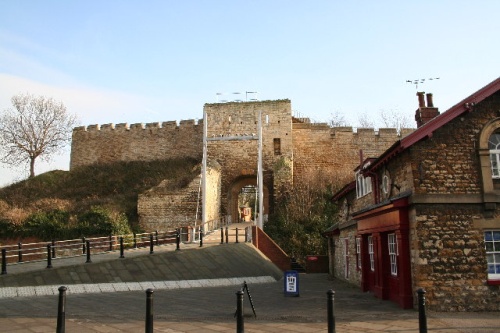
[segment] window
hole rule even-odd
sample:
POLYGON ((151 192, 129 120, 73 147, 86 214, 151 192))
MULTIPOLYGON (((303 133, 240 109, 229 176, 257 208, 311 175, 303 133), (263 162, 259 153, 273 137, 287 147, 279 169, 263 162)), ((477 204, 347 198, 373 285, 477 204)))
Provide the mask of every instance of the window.
POLYGON ((356 253, 357 269, 360 270, 362 266, 361 265, 361 239, 360 237, 356 237, 355 239, 356 245, 356 253))
POLYGON ((500 133, 493 133, 490 137, 488 143, 488 147, 490 156, 492 176, 493 179, 500 179, 500 133))
POLYGON ((489 230, 484 232, 484 236, 486 253, 487 260, 488 274, 488 280, 500 280, 500 230, 489 230))
POLYGON ((275 138, 273 139, 274 149, 274 155, 281 155, 281 147, 280 138, 275 138))
POLYGON ((362 173, 357 171, 356 176, 356 188, 357 198, 359 198, 366 195, 367 194, 372 192, 372 190, 371 177, 364 177, 362 173))
POLYGON ((368 236, 368 250, 370 263, 370 267, 371 271, 375 271, 374 262, 374 253, 373 240, 372 236, 368 236))
POLYGON ((391 273, 391 275, 396 276, 397 276, 397 264, 398 248, 396 234, 392 233, 393 234, 388 234, 388 244, 390 261, 391 273))

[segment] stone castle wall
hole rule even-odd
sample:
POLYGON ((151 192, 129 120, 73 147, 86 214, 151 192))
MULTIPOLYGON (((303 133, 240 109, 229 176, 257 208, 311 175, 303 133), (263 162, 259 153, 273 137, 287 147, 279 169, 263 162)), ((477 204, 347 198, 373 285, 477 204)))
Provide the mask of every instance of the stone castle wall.
MULTIPOLYGON (((399 134, 395 128, 382 128, 376 131, 372 128, 360 128, 353 132, 353 127, 339 127, 331 128, 327 124, 293 123, 293 144, 294 176, 295 180, 301 177, 308 177, 313 173, 319 174, 326 178, 341 178, 346 177, 350 180, 354 179, 354 169, 360 164, 360 149, 364 159, 371 157, 377 157, 402 137, 413 131, 412 129, 403 129, 399 134)), ((341 181, 342 185, 347 181, 341 181)))
MULTIPOLYGON (((169 189, 168 180, 138 196, 138 210, 141 227, 147 230, 155 230, 164 231, 195 224, 199 225, 201 221, 202 207, 200 192, 200 178, 198 177, 191 181, 189 185, 185 188, 174 190, 169 189)), ((207 221, 216 220, 219 218, 220 198, 220 166, 213 163, 207 167, 207 221)))
POLYGON ((161 159, 186 157, 201 158, 202 154, 202 148, 203 126, 201 121, 197 123, 193 120, 183 120, 179 124, 175 121, 141 124, 117 124, 93 125, 78 127, 73 130, 70 169, 86 165, 108 163, 120 161, 147 161, 161 159))
MULTIPOLYGON (((261 111, 262 139, 262 159, 264 174, 264 181, 265 191, 274 197, 279 188, 291 183, 292 170, 279 180, 272 177, 276 162, 282 159, 292 159, 292 153, 291 104, 289 100, 279 100, 271 101, 243 103, 206 104, 204 108, 207 115, 208 138, 220 138, 252 136, 257 139, 258 135, 259 111, 261 111)), ((232 140, 228 141, 209 141, 207 145, 207 152, 208 160, 215 160, 221 165, 222 181, 222 212, 228 216, 235 216, 237 209, 235 197, 240 189, 244 179, 252 179, 256 182, 258 158, 258 140, 232 140)), ((269 213, 265 208, 265 215, 269 213)))
MULTIPOLYGON (((401 137, 394 129, 382 129, 377 132, 372 129, 331 128, 325 124, 311 124, 305 119, 292 118, 292 109, 290 100, 271 101, 218 103, 204 105, 208 127, 207 138, 212 139, 220 138, 220 141, 209 140, 207 144, 208 161, 215 161, 220 167, 220 214, 229 218, 237 215, 237 195, 242 186, 256 184, 258 153, 258 140, 229 140, 229 138, 250 137, 257 139, 259 111, 261 112, 262 132, 262 154, 265 191, 264 216, 273 211, 274 200, 280 193, 290 188, 294 180, 307 177, 314 173, 329 181, 340 174, 353 179, 353 169, 359 164, 359 152, 361 148, 365 157, 376 157, 401 137)), ((71 168, 88 165, 125 161, 151 160, 184 157, 198 158, 201 162, 203 146, 203 121, 184 120, 179 123, 175 121, 143 124, 92 125, 74 128, 71 155, 71 168)), ((146 215, 154 216, 150 209, 158 209, 158 217, 166 211, 152 203, 149 209, 143 200, 138 208, 150 210, 146 215)), ((179 207, 180 216, 184 214, 179 207)))

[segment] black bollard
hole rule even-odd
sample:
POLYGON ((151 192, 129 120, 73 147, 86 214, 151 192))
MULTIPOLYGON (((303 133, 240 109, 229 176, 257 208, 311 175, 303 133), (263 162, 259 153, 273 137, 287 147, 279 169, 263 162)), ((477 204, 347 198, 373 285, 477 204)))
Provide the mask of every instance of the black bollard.
POLYGON ((124 254, 124 250, 123 237, 120 237, 120 258, 125 258, 124 254))
POLYGON ((137 243, 136 234, 134 231, 133 236, 133 248, 136 249, 137 249, 137 243))
POLYGON ((424 289, 420 288, 417 291, 418 297, 418 301, 419 321, 419 333, 427 333, 427 322, 425 304, 425 295, 426 291, 424 289))
POLYGON ((327 293, 327 308, 328 328, 328 333, 335 333, 336 329, 335 328, 334 305, 334 291, 330 289, 327 293))
POLYGON ((246 227, 245 230, 245 242, 248 242, 248 227, 246 227))
POLYGON ((204 228, 200 227, 200 247, 204 246, 203 245, 203 229, 204 228))
POLYGON ((228 242, 229 234, 228 229, 229 231, 228 227, 224 228, 227 230, 225 230, 226 234, 225 237, 226 235, 226 245, 228 242))
POLYGON ((56 249, 55 240, 52 240, 52 258, 56 258, 56 249))
POLYGON ((180 229, 177 229, 176 232, 176 250, 180 250, 180 237, 181 239, 180 233, 180 229))
POLYGON ((225 243, 224 242, 224 230, 221 226, 221 244, 225 243))
POLYGON ((18 244, 18 262, 23 262, 22 251, 22 244, 20 241, 18 244))
POLYGON ((236 243, 239 243, 239 238, 238 240, 239 236, 239 232, 237 227, 236 229, 236 243))
POLYGON ((236 309, 237 326, 236 333, 244 333, 244 326, 243 307, 243 303, 244 293, 241 289, 240 291, 236 292, 237 300, 237 311, 236 309))
POLYGON ((7 265, 6 254, 6 249, 2 249, 2 268, 1 275, 3 275, 7 274, 6 263, 7 265))
POLYGON ((87 257, 86 263, 90 263, 92 262, 91 259, 90 240, 89 242, 87 239, 86 244, 86 259, 87 257))
POLYGON ((146 290, 147 299, 146 300, 146 316, 145 333, 153 333, 153 318, 154 314, 153 309, 153 289, 150 288, 146 290))
POLYGON ((59 292, 59 300, 58 307, 57 322, 56 333, 64 333, 65 331, 65 307, 66 295, 67 287, 63 286, 62 286, 58 288, 59 292))
POLYGON ((51 244, 47 244, 47 267, 45 268, 52 268, 52 262, 51 264, 52 259, 51 250, 51 244))
POLYGON ((153 254, 154 252, 154 247, 153 238, 153 234, 150 234, 150 254, 153 254))

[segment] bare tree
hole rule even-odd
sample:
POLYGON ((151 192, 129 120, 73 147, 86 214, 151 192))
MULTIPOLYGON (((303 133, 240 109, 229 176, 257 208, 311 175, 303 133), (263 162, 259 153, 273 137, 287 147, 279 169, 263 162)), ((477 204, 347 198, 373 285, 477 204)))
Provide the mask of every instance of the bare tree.
POLYGON ((385 110, 381 110, 380 115, 383 123, 386 128, 396 128, 399 132, 403 128, 411 128, 412 122, 409 117, 409 116, 397 110, 391 110, 389 111, 385 110))
POLYGON ((358 118, 358 122, 361 128, 372 128, 374 127, 374 123, 373 121, 367 113, 362 113, 358 118))
POLYGON ((348 126, 344 116, 342 113, 337 110, 338 111, 334 111, 331 115, 331 119, 329 121, 329 126, 332 127, 343 127, 348 126))
POLYGON ((36 96, 29 94, 19 94, 12 97, 11 102, 15 109, 6 109, 0 116, 0 142, 1 146, 0 157, 0 162, 16 166, 24 162, 29 162, 30 170, 30 178, 35 176, 34 165, 35 167, 35 160, 39 157, 46 160, 50 160, 51 156, 61 150, 71 139, 71 132, 76 123, 76 116, 68 113, 63 103, 43 96, 36 96))

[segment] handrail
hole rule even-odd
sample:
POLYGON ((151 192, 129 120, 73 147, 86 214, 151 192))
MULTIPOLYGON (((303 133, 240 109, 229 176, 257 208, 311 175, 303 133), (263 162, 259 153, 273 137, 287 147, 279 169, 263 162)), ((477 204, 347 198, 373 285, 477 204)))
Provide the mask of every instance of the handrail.
MULTIPOLYGON (((180 242, 190 243, 199 242, 201 247, 203 243, 201 240, 204 236, 228 225, 225 219, 208 221, 195 227, 189 226, 180 227, 173 230, 126 234, 104 236, 64 240, 56 240, 40 242, 22 243, 7 245, 0 247, 2 251, 2 267, 6 267, 9 264, 50 260, 54 258, 69 258, 87 255, 89 263, 91 254, 106 253, 118 250, 122 252, 125 247, 134 249, 139 248, 150 247, 150 252, 152 255, 154 246, 159 246, 167 244, 175 244, 178 250, 180 242)), ((3 270, 2 268, 2 274, 8 274, 3 270)))

